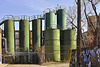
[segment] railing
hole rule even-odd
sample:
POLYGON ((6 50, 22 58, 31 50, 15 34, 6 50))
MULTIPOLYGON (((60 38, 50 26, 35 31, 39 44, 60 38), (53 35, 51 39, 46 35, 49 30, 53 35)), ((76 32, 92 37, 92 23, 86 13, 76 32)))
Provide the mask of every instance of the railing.
POLYGON ((47 13, 51 12, 55 13, 55 10, 51 8, 47 8, 43 11, 43 15, 45 15, 47 13))
POLYGON ((35 19, 44 19, 44 15, 40 14, 42 15, 36 15, 30 16, 24 15, 16 16, 10 15, 6 15, 0 20, 0 24, 1 26, 4 22, 2 21, 8 20, 12 20, 16 21, 23 20, 27 20, 31 21, 35 19))
POLYGON ((66 11, 66 7, 62 5, 59 6, 58 3, 56 8, 55 6, 55 11, 59 10, 60 9, 65 9, 66 11))

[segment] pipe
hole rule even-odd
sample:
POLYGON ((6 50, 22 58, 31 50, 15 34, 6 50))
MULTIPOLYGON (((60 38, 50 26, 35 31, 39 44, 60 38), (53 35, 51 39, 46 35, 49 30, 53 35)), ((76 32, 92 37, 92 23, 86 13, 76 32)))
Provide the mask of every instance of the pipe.
POLYGON ((5 49, 5 53, 7 53, 7 39, 3 37, 2 39, 4 39, 5 49))

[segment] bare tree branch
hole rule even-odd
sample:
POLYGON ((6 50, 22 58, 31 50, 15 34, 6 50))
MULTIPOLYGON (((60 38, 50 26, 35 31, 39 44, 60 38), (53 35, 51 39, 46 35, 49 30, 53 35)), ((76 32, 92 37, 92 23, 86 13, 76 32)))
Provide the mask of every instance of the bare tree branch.
POLYGON ((75 0, 75 3, 77 4, 79 3, 75 0))
POLYGON ((87 22, 91 27, 92 29, 92 26, 94 30, 95 28, 92 22, 91 21, 90 17, 88 16, 89 12, 87 15, 86 9, 86 5, 84 0, 83 0, 84 6, 84 11, 87 22))
POLYGON ((89 0, 89 1, 91 4, 96 16, 98 19, 98 15, 96 9, 96 4, 98 4, 100 2, 98 1, 94 3, 93 4, 93 0, 89 0))
POLYGON ((75 26, 77 15, 76 16, 76 11, 75 7, 76 9, 75 4, 73 7, 69 7, 69 8, 66 13, 67 17, 65 18, 67 18, 67 22, 68 22, 73 25, 73 26, 77 28, 76 24, 75 26))

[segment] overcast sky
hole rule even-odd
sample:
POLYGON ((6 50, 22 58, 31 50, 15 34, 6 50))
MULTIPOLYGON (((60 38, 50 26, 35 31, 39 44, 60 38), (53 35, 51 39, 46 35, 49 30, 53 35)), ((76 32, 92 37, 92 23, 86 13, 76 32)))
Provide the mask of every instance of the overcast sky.
MULTIPOLYGON (((74 2, 74 0, 0 0, 0 19, 1 19, 6 15, 14 15, 14 16, 18 15, 16 16, 21 15, 26 15, 30 16, 35 15, 43 14, 43 10, 47 8, 54 8, 58 5, 56 4, 63 5, 68 9, 69 6, 73 6, 74 2)), ((100 11, 100 9, 99 9, 98 10, 99 13, 100 11)), ((99 7, 100 8, 100 7, 99 5, 98 9, 99 7)), ((17 23, 16 25, 18 25, 17 23)))

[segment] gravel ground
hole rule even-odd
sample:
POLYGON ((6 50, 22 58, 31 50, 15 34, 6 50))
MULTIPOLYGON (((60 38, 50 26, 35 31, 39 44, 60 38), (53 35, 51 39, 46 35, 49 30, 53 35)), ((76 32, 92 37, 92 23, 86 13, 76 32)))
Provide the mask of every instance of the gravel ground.
POLYGON ((1 64, 0 67, 69 67, 68 64, 58 64, 48 65, 44 65, 46 66, 41 65, 29 64, 1 64))

